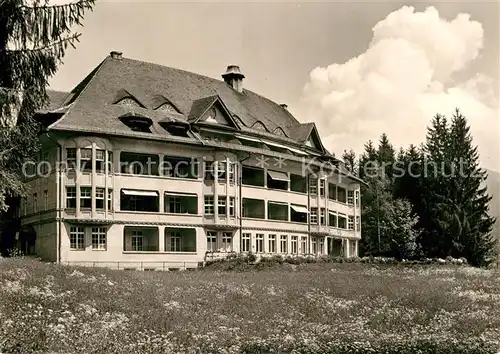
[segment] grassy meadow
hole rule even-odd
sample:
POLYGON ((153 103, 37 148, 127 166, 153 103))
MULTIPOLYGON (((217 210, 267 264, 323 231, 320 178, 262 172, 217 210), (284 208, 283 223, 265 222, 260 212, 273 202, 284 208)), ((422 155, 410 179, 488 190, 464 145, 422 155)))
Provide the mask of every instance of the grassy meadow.
POLYGON ((497 353, 500 348, 500 274, 495 270, 484 270, 461 266, 386 266, 354 263, 334 264, 329 263, 307 264, 241 272, 218 272, 209 269, 179 272, 154 272, 120 271, 97 268, 81 268, 42 263, 32 259, 0 259, 0 353, 65 353, 305 353, 497 353))

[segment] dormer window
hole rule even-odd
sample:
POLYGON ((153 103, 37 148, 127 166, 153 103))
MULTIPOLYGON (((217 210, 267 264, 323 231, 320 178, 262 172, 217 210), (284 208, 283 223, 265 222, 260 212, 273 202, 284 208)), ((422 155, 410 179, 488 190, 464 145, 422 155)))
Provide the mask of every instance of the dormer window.
POLYGON ((267 131, 267 129, 263 123, 259 121, 258 121, 254 123, 251 128, 259 130, 267 131))
POLYGON ((179 113, 175 107, 169 103, 164 103, 155 109, 155 110, 170 113, 179 113))
POLYGON ((165 120, 159 122, 160 126, 164 129, 170 134, 174 136, 185 137, 189 137, 188 133, 189 126, 190 125, 185 122, 177 121, 171 121, 165 120))
POLYGON ((116 104, 124 106, 128 106, 143 107, 138 101, 131 97, 126 97, 122 99, 115 103, 116 104))
POLYGON ((120 117, 120 120, 132 130, 138 132, 151 133, 151 127, 153 123, 151 119, 145 116, 140 115, 132 112, 127 114, 120 117))
POLYGON ((284 131, 281 127, 277 127, 274 131, 274 135, 275 134, 279 136, 282 136, 287 137, 286 133, 284 131))

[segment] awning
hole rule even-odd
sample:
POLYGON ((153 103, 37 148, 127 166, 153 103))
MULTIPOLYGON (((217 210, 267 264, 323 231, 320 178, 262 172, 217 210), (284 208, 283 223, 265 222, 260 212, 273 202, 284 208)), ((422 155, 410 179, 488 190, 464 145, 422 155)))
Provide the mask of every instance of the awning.
POLYGON ((300 150, 283 145, 276 143, 263 140, 262 142, 268 145, 269 145, 284 149, 287 149, 293 152, 303 155, 307 155, 309 154, 305 152, 300 150))
POLYGON ((122 189, 121 192, 126 195, 141 196, 158 196, 158 192, 156 191, 150 191, 136 190, 132 190, 122 189))
POLYGON ((167 192, 163 193, 167 196, 180 197, 197 197, 197 195, 195 194, 180 193, 170 192, 167 192))
POLYGON ((296 205, 291 205, 291 207, 295 212, 302 213, 309 213, 308 209, 302 206, 296 205))
POLYGON ((235 135, 236 138, 249 141, 255 142, 262 143, 262 140, 261 140, 257 138, 248 137, 239 135, 235 135))
POLYGON ((337 217, 337 213, 335 212, 329 212, 329 216, 330 215, 337 217))
POLYGON ((284 172, 272 171, 268 170, 267 172, 270 177, 274 180, 279 181, 284 181, 288 182, 289 180, 289 176, 285 173, 284 172))
POLYGON ((267 203, 270 204, 285 206, 288 206, 288 203, 284 202, 270 201, 267 203))

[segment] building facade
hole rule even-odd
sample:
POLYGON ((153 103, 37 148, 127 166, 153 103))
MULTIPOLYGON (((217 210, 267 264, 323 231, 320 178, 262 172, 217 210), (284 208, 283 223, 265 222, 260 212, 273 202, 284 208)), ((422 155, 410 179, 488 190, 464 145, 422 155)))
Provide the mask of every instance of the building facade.
POLYGON ((89 265, 146 270, 195 268, 204 260, 234 252, 252 252, 257 254, 357 256, 360 233, 360 180, 348 173, 340 162, 324 148, 314 124, 298 122, 285 107, 243 88, 243 75, 237 66, 230 66, 219 80, 176 69, 125 58, 118 52, 113 52, 69 93, 52 92, 50 104, 36 115, 46 131, 41 135, 42 149, 39 160, 27 165, 25 172, 31 195, 21 202, 22 248, 47 260, 66 264, 89 265))

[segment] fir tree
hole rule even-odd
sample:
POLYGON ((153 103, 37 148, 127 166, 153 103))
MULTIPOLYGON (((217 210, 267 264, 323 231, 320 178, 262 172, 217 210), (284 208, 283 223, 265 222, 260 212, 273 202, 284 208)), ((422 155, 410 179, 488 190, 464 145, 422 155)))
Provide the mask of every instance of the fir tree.
POLYGON ((72 32, 74 27, 82 24, 84 11, 92 9, 95 0, 82 0, 67 5, 49 6, 47 2, 35 1, 30 4, 24 0, 0 0, 0 9, 0 123, 0 212, 7 209, 7 197, 13 198, 25 194, 25 189, 22 183, 21 167, 24 162, 34 157, 38 149, 39 126, 33 119, 33 113, 47 102, 46 88, 49 79, 56 71, 68 46, 74 47, 80 35, 72 32))
POLYGON ((359 172, 358 169, 356 156, 355 152, 352 149, 348 151, 344 150, 342 157, 344 164, 344 165, 349 172, 356 176, 358 176, 359 172))

